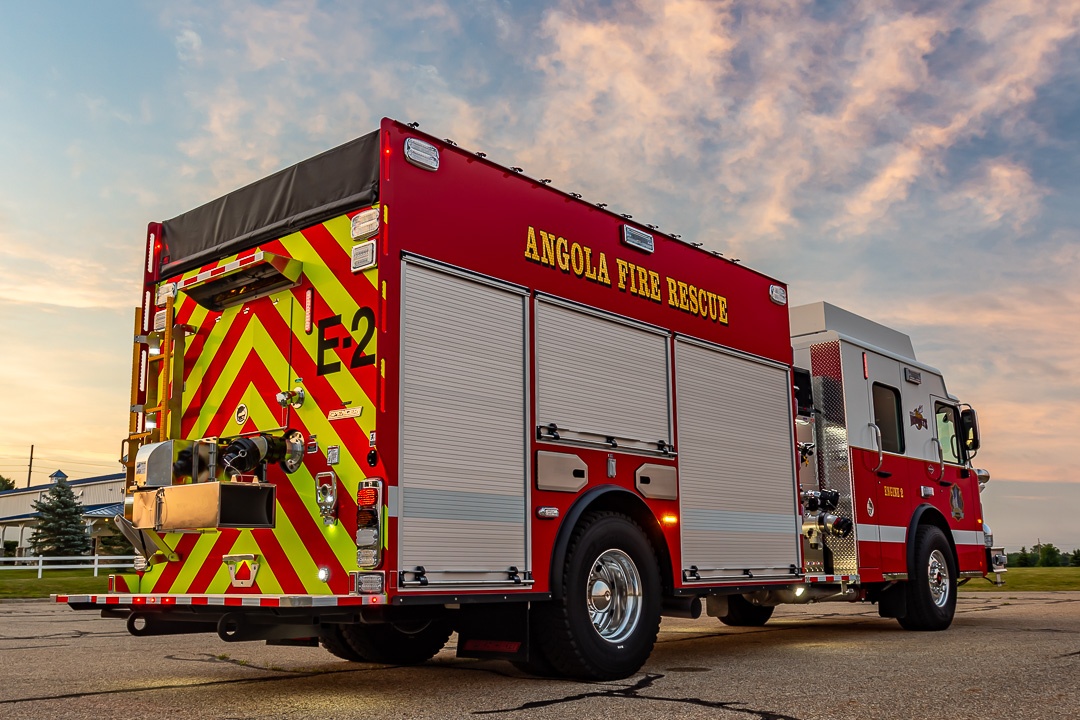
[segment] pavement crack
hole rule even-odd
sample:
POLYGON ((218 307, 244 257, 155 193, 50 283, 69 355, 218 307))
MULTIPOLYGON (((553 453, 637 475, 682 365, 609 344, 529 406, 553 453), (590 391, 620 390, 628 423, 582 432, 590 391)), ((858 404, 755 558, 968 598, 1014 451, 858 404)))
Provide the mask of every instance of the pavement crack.
POLYGON ((231 657, 223 654, 200 653, 192 656, 184 656, 180 654, 165 655, 164 659, 182 662, 194 662, 216 664, 226 664, 238 667, 269 672, 297 674, 320 674, 319 672, 307 670, 292 670, 272 665, 268 666, 256 664, 243 659, 231 657))
POLYGON ((656 682, 663 679, 665 675, 649 673, 630 686, 619 686, 546 700, 530 701, 516 707, 499 709, 472 711, 474 715, 513 713, 571 703, 592 698, 622 699, 666 702, 691 705, 713 709, 719 709, 751 716, 763 720, 800 720, 795 717, 769 711, 745 707, 744 703, 736 701, 712 701, 689 697, 667 697, 640 693, 654 686, 656 682))

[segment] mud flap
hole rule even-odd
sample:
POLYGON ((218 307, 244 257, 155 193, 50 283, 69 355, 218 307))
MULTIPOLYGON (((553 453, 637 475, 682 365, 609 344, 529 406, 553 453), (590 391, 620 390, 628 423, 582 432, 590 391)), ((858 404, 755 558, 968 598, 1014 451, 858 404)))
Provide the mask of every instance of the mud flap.
POLYGON ((881 592, 878 597, 878 606, 879 616, 885 618, 902 618, 907 616, 907 595, 904 583, 896 583, 881 592))
POLYGON ((519 661, 529 661, 529 602, 515 602, 502 604, 464 604, 458 612, 455 627, 458 634, 457 657, 519 661))

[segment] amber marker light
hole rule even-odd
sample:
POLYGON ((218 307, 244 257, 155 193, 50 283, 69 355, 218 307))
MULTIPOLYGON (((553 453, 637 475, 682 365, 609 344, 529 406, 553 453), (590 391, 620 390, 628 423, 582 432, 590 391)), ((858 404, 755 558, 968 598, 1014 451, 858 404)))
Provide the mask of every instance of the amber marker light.
POLYGON ((678 524, 678 516, 671 514, 666 514, 661 517, 661 523, 666 526, 672 526, 678 524))

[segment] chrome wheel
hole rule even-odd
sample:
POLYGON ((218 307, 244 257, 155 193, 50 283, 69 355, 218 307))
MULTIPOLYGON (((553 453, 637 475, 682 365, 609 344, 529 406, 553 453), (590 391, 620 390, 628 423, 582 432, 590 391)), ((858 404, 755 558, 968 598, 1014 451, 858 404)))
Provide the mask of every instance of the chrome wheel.
POLYGON ((950 582, 948 565, 944 556, 941 551, 935 549, 929 556, 927 571, 928 582, 932 601, 938 607, 945 607, 949 600, 950 594, 950 582))
POLYGON ((632 559, 623 550, 611 549, 602 553, 593 564, 586 586, 588 611, 592 625, 601 638, 611 643, 621 643, 633 633, 638 624, 642 610, 642 581, 638 570, 632 559))

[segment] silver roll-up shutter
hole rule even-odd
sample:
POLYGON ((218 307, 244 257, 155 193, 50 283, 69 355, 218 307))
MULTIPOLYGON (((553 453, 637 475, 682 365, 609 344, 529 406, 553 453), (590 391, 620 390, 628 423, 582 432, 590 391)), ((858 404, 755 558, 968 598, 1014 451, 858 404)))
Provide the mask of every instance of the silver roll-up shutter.
POLYGON ((669 374, 668 337, 663 334, 547 301, 537 303, 536 340, 537 374, 537 423, 543 427, 551 424, 589 439, 617 438, 622 445, 634 446, 634 441, 654 449, 659 441, 670 445, 669 374))
POLYGON ((402 365, 402 450, 400 547, 404 584, 429 587, 513 584, 526 579, 526 539, 528 528, 525 498, 527 478, 526 434, 526 297, 518 292, 408 262, 404 271, 402 365))
POLYGON ((796 514, 794 452, 790 381, 786 368, 683 340, 676 341, 676 390, 684 578, 701 580, 744 576, 748 570, 756 577, 788 574, 792 565, 798 567, 799 518, 796 514))

